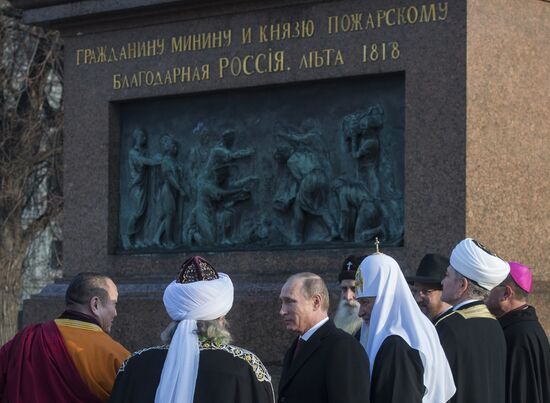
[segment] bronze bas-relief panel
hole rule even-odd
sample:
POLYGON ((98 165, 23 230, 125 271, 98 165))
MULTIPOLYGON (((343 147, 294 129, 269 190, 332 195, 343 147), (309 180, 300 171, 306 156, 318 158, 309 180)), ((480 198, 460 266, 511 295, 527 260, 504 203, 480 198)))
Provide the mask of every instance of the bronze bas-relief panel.
POLYGON ((226 250, 275 249, 285 247, 308 248, 361 246, 378 237, 383 245, 401 246, 403 241, 404 119, 404 74, 392 74, 202 94, 122 103, 120 107, 120 178, 119 251, 126 253, 149 251, 226 250))

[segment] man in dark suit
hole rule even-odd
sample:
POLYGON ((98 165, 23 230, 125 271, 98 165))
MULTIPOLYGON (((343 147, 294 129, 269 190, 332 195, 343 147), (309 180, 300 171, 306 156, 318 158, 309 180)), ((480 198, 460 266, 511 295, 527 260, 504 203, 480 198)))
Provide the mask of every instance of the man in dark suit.
POLYGON ((282 306, 280 312, 287 329, 299 334, 285 355, 279 387, 279 403, 368 403, 370 392, 369 362, 366 352, 352 336, 337 328, 328 317, 329 297, 326 285, 320 277, 312 273, 299 273, 290 277, 281 290, 280 298, 282 306))

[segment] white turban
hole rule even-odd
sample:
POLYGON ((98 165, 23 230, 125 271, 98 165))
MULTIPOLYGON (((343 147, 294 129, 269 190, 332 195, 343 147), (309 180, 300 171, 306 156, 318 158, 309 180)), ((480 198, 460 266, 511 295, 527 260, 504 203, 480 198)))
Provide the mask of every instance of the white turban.
POLYGON ((228 276, 223 273, 218 273, 218 279, 188 283, 178 283, 174 281, 167 286, 164 293, 163 301, 168 314, 174 320, 179 322, 171 342, 163 368, 160 381, 156 392, 155 403, 192 403, 193 401, 199 362, 199 342, 197 334, 197 320, 211 320, 216 319, 228 313, 233 304, 234 292, 233 284, 228 276))
POLYGON ((466 238, 454 247, 450 259, 450 264, 455 270, 468 279, 472 280, 484 289, 491 290, 502 282, 509 275, 510 267, 508 263, 495 255, 492 254, 476 241, 470 238, 466 238))
MULTIPOLYGON (((447 402, 454 394, 456 390, 448 361, 441 345, 435 328, 426 316, 421 312, 397 263, 394 259, 384 254, 380 253, 366 257, 361 264, 356 275, 356 292, 357 298, 368 297, 376 297, 370 319, 368 333, 364 322, 361 332, 361 342, 369 357, 372 372, 378 351, 386 338, 393 335, 399 336, 412 348, 418 351, 423 365, 423 383, 426 389, 422 403, 438 403, 447 402)), ((393 365, 391 362, 384 365, 393 365)))

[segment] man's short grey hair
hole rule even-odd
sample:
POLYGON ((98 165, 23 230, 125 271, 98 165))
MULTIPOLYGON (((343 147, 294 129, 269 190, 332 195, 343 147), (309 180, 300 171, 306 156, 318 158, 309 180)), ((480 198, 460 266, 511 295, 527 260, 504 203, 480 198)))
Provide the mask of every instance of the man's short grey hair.
POLYGON ((464 295, 469 299, 483 300, 487 299, 490 293, 490 290, 487 290, 476 284, 471 280, 464 276, 462 274, 455 270, 456 275, 457 279, 464 279, 468 280, 468 286, 464 295))
POLYGON ((302 281, 302 285, 301 290, 303 295, 308 299, 312 298, 315 295, 321 295, 321 306, 322 310, 328 312, 329 307, 330 303, 328 290, 325 283, 321 277, 313 273, 309 272, 304 272, 290 276, 287 282, 298 280, 302 281))
MULTIPOLYGON (((204 340, 219 344, 230 344, 232 340, 231 334, 228 329, 228 324, 226 320, 221 318, 211 320, 197 320, 197 335, 200 340, 204 340)), ((169 344, 176 330, 178 322, 172 321, 161 334, 160 336, 163 343, 169 344)))

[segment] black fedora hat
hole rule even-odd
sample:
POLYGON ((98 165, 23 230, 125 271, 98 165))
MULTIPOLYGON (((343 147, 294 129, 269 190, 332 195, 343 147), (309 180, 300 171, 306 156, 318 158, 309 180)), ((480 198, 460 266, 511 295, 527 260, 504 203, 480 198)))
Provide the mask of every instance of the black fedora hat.
POLYGON ((406 277, 407 282, 411 283, 415 282, 422 283, 433 283, 439 284, 444 277, 449 264, 449 259, 443 256, 436 254, 426 254, 421 261, 417 270, 416 275, 406 277))

